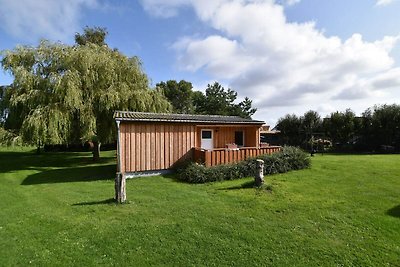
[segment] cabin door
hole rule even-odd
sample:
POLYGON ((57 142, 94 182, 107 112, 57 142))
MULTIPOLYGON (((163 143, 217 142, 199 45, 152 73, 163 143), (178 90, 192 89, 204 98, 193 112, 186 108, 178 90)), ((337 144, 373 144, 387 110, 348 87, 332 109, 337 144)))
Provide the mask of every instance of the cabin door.
POLYGON ((212 150, 214 148, 213 141, 213 131, 211 130, 201 130, 201 148, 209 150, 212 150))

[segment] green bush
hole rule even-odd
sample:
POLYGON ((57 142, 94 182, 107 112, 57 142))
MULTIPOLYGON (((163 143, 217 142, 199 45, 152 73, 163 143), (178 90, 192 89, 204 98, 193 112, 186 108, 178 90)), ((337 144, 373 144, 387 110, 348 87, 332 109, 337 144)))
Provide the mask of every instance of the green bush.
POLYGON ((283 173, 287 172, 291 170, 297 170, 306 168, 310 167, 310 159, 307 153, 296 147, 284 146, 280 152, 269 155, 262 155, 257 158, 264 160, 264 175, 270 174, 283 173))
POLYGON ((220 165, 207 168, 203 165, 191 162, 182 166, 177 169, 177 176, 179 180, 185 181, 191 183, 202 183, 218 181, 239 179, 245 177, 254 176, 256 168, 256 159, 260 159, 264 160, 264 175, 274 174, 287 172, 291 170, 297 170, 307 168, 310 166, 310 159, 308 155, 300 149, 295 147, 283 147, 281 151, 270 155, 262 155, 256 158, 252 158, 234 164, 220 165))

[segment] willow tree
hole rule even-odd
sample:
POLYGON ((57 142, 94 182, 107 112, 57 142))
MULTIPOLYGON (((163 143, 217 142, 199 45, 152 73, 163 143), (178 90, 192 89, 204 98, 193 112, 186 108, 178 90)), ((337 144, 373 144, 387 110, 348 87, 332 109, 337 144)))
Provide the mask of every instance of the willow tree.
POLYGON ((83 45, 69 46, 58 43, 52 43, 48 41, 41 41, 37 47, 20 46, 12 50, 3 52, 2 66, 14 76, 14 81, 7 96, 10 110, 18 110, 21 121, 20 133, 25 141, 34 144, 39 148, 44 144, 67 144, 79 141, 92 141, 94 145, 94 159, 98 159, 101 143, 114 141, 116 137, 113 115, 114 110, 127 110, 153 112, 164 112, 170 110, 170 105, 160 92, 150 89, 147 76, 142 70, 140 60, 136 57, 129 58, 118 51, 111 49, 104 45, 99 45, 88 42, 83 45))

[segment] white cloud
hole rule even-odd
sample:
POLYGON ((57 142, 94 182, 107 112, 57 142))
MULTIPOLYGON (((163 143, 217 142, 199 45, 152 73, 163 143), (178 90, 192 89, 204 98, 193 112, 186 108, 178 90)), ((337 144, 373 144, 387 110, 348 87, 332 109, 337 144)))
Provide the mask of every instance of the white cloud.
POLYGON ((394 2, 396 0, 377 0, 376 5, 379 6, 386 6, 394 2))
MULTIPOLYGON (((322 110, 321 106, 327 105, 343 111, 347 107, 362 109, 382 101, 392 101, 393 97, 381 98, 388 86, 400 89, 400 79, 396 78, 400 70, 393 67, 395 63, 390 54, 400 36, 388 36, 374 42, 365 41, 361 34, 356 33, 346 40, 333 36, 326 36, 323 31, 318 30, 314 22, 302 23, 291 23, 286 20, 283 6, 274 1, 244 0, 220 0, 208 1, 202 0, 180 1, 164 0, 162 6, 175 12, 182 6, 190 5, 195 11, 199 19, 217 31, 213 35, 202 38, 187 36, 180 38, 173 46, 178 56, 178 64, 182 70, 194 72, 205 71, 212 79, 228 81, 228 85, 242 95, 246 95, 253 99, 261 112, 270 109, 280 110, 285 106, 289 114, 291 110, 307 110, 312 108, 322 110)), ((156 0, 143 1, 150 13, 152 9, 152 5, 156 0)))
POLYGON ((302 0, 286 0, 285 3, 287 6, 291 6, 296 4, 300 2, 302 0))
POLYGON ((96 8, 100 6, 97 0, 65 0, 61 1, 47 0, 0 0, 0 24, 3 30, 16 37, 21 39, 35 41, 39 38, 46 38, 63 41, 74 35, 76 31, 80 30, 79 21, 81 14, 82 8, 96 8))

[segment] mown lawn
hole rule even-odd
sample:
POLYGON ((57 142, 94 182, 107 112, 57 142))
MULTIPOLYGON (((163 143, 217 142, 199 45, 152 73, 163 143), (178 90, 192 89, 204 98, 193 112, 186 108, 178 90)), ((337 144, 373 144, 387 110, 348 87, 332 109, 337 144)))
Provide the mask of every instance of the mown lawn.
POLYGON ((400 266, 400 155, 318 155, 312 159, 311 169, 266 177, 267 185, 262 189, 253 188, 251 178, 203 185, 193 185, 177 182, 171 177, 138 178, 127 182, 128 205, 116 205, 111 201, 114 194, 115 151, 105 152, 101 163, 93 164, 88 153, 48 153, 40 155, 24 150, 0 148, 0 266, 89 266, 100 265, 144 266, 153 265, 184 266, 195 265, 230 266, 400 266))

